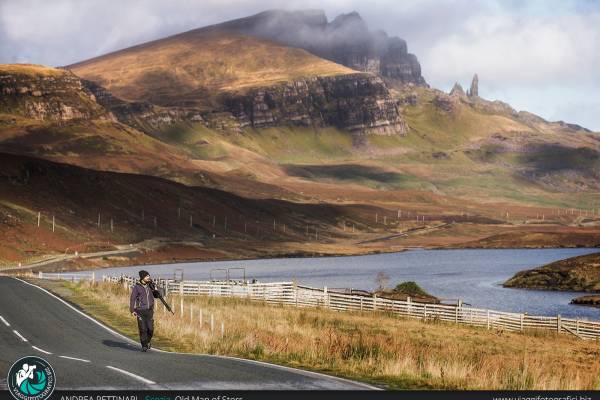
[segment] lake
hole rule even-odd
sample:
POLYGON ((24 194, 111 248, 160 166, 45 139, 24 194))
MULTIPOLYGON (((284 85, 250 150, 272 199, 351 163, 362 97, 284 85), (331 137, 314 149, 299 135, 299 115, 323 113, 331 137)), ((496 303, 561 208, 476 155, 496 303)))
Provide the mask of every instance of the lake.
MULTIPOLYGON (((293 258, 185 263, 109 268, 95 271, 99 280, 105 274, 137 276, 137 271, 143 268, 156 277, 172 277, 175 269, 182 268, 185 280, 209 280, 210 270, 216 268, 245 267, 247 278, 255 278, 261 282, 290 281, 294 279, 301 285, 316 287, 349 288, 372 290, 376 287, 375 279, 378 272, 383 271, 390 277, 389 287, 405 281, 415 281, 430 293, 440 298, 455 299, 459 298, 473 307, 516 312, 524 312, 535 315, 577 317, 600 320, 600 308, 570 305, 570 300, 582 293, 528 290, 503 288, 501 284, 520 270, 532 268, 557 260, 600 251, 593 248, 572 249, 473 249, 439 250, 411 250, 403 252, 360 256, 340 257, 293 258)), ((233 278, 241 277, 241 271, 230 271, 233 278)), ((221 278, 225 273, 215 271, 214 276, 221 278)))

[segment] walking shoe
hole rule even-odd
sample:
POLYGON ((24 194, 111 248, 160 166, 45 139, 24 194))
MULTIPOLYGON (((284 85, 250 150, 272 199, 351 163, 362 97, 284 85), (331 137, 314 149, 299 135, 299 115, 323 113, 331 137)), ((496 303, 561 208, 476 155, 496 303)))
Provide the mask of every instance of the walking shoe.
POLYGON ((148 347, 144 346, 143 346, 141 351, 144 352, 146 352, 148 349, 148 347))
POLYGON ((151 343, 150 341, 147 345, 148 350, 151 349, 152 345, 151 347, 151 343))

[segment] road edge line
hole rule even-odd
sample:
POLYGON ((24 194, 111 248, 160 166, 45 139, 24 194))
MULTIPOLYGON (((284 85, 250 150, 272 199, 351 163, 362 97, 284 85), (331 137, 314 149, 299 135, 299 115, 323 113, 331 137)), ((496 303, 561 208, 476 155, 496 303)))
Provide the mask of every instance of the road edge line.
MULTIPOLYGON (((295 368, 263 361, 240 358, 232 356, 216 355, 201 353, 172 352, 159 349, 153 347, 151 350, 168 354, 175 354, 191 356, 198 356, 231 359, 239 361, 257 364, 286 370, 305 375, 318 376, 323 378, 335 380, 364 387, 365 389, 376 390, 385 390, 385 389, 365 383, 344 378, 312 371, 295 368)), ((85 317, 114 335, 123 339, 137 346, 138 342, 116 331, 73 306, 58 296, 44 288, 29 282, 23 280, 19 278, 13 278, 43 291, 62 302, 74 311, 85 317)))

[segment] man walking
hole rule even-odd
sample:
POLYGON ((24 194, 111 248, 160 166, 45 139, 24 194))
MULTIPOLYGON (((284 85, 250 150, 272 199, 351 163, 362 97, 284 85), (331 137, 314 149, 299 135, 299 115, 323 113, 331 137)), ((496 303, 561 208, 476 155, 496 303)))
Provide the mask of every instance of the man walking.
POLYGON ((157 290, 153 290, 150 286, 151 281, 150 274, 144 270, 139 271, 140 280, 134 285, 130 299, 130 311, 137 319, 141 345, 143 353, 151 348, 151 341, 153 334, 153 320, 154 298, 160 296, 157 290))

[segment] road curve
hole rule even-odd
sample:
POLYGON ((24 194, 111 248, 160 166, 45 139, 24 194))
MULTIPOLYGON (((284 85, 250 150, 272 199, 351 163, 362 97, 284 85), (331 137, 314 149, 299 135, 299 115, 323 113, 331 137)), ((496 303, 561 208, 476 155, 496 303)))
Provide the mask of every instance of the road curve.
POLYGON ((360 390, 379 389, 370 385, 330 376, 266 363, 229 357, 166 352, 154 349, 146 353, 139 351, 139 344, 93 319, 44 289, 24 281, 6 276, 0 276, 0 389, 4 385, 7 372, 14 361, 26 355, 37 355, 47 360, 55 368, 57 389, 152 389, 211 390, 218 389, 241 390, 253 389, 360 390))

